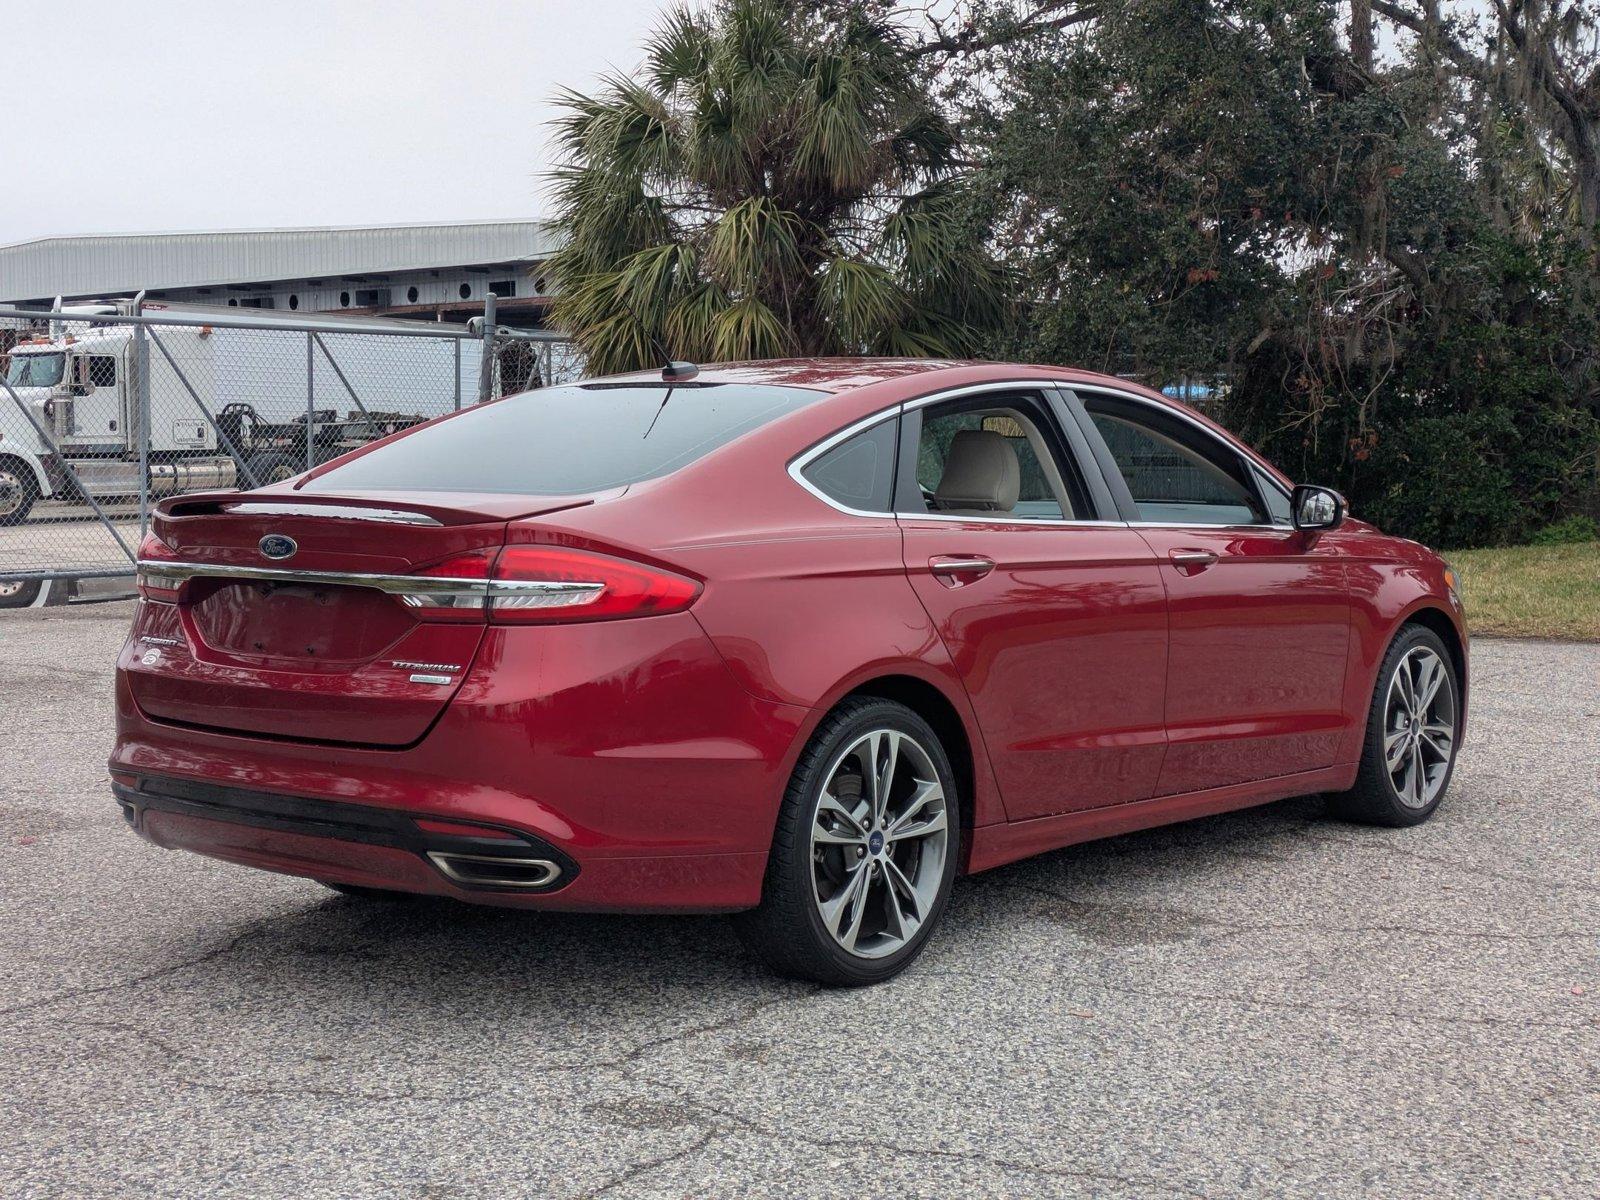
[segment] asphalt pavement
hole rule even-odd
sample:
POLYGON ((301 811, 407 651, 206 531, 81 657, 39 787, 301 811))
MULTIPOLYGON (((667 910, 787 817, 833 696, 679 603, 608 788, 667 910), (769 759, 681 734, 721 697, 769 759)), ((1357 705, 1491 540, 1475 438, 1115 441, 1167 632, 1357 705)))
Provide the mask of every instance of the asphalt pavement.
POLYGON ((959 882, 944 929, 909 973, 878 989, 833 992, 771 978, 743 952, 724 919, 535 915, 445 903, 375 907, 317 886, 148 846, 124 828, 106 786, 111 665, 130 612, 123 603, 0 616, 0 1197, 725 1197, 1596 1196, 1600 1176, 1600 645, 1479 641, 1468 737, 1450 797, 1431 823, 1405 832, 1337 824, 1314 797, 1069 849, 959 882))

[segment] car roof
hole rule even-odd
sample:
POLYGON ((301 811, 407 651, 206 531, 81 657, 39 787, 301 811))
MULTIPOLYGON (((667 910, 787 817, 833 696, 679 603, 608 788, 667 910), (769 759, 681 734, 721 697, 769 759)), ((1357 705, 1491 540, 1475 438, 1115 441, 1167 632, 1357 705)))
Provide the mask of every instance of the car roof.
MULTIPOLYGON (((699 365, 696 383, 738 383, 807 388, 834 394, 894 380, 950 372, 968 374, 975 371, 998 378, 1013 376, 1059 379, 1064 382, 1097 383, 1135 389, 1155 397, 1159 394, 1129 380, 1079 369, 1035 364, 1005 363, 990 361, 923 358, 832 357, 757 360, 699 365)), ((659 371, 649 370, 611 376, 585 382, 661 382, 659 371)))
MULTIPOLYGON (((701 365, 696 382, 798 387, 827 393, 835 398, 815 409, 847 408, 853 416, 864 416, 880 406, 935 391, 994 382, 1055 381, 1068 386, 1108 388, 1138 396, 1182 414, 1226 440, 1286 485, 1290 481, 1282 471, 1207 415, 1174 398, 1136 381, 1079 368, 976 360, 838 357, 778 359, 701 365)), ((588 382, 661 382, 659 371, 643 371, 588 382)), ((793 419, 805 421, 800 412, 793 419)))

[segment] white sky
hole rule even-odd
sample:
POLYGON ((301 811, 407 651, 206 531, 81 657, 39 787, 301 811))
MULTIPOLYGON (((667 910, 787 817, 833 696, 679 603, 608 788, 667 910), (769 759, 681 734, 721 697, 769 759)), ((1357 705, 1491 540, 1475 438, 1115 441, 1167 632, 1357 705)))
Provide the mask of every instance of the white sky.
POLYGON ((585 90, 608 68, 632 69, 662 6, 654 0, 88 0, 44 7, 1 4, 8 173, 0 192, 0 244, 53 234, 375 223, 538 216, 552 95, 563 85, 585 90), (62 107, 30 109, 31 100, 62 107))

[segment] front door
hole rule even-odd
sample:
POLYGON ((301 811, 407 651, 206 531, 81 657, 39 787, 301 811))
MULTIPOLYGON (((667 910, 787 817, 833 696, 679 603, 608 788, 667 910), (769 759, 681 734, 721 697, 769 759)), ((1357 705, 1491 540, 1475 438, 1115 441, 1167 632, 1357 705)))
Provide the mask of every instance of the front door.
POLYGON ((1170 634, 1166 695, 1167 750, 1156 791, 1159 796, 1191 792, 1333 766, 1350 721, 1343 704, 1350 619, 1345 573, 1331 542, 1288 526, 1286 498, 1223 439, 1166 407, 1114 395, 1083 392, 1078 396, 1117 468, 1118 480, 1138 513, 1134 526, 1158 560, 1169 604, 1170 634))
POLYGON ((1025 391, 983 393, 907 411, 898 501, 907 573, 962 677, 979 721, 1009 819, 1020 820, 1149 797, 1155 789, 1164 747, 1163 707, 1167 655, 1166 600, 1157 558, 1145 540, 1116 517, 1108 489, 1079 471, 1072 443, 1088 448, 1078 428, 1059 424, 1042 394, 1025 391))

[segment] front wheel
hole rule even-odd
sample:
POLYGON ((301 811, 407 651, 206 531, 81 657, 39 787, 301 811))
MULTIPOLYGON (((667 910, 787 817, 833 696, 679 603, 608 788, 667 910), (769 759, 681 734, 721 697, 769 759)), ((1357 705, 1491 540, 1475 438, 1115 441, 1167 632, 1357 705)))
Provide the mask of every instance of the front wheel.
POLYGON ((923 949, 947 905, 961 846, 957 790, 947 755, 936 733, 919 715, 892 701, 866 697, 847 701, 827 717, 807 745, 795 769, 779 815, 760 907, 734 918, 744 943, 780 973, 835 986, 857 986, 885 981, 902 971, 923 949))
POLYGON ((1394 827, 1413 826, 1427 819, 1439 805, 1449 784, 1460 739, 1460 687, 1453 659, 1437 633, 1418 625, 1407 625, 1398 633, 1381 666, 1370 709, 1360 768, 1355 788, 1330 799, 1334 814, 1351 820, 1394 827))

